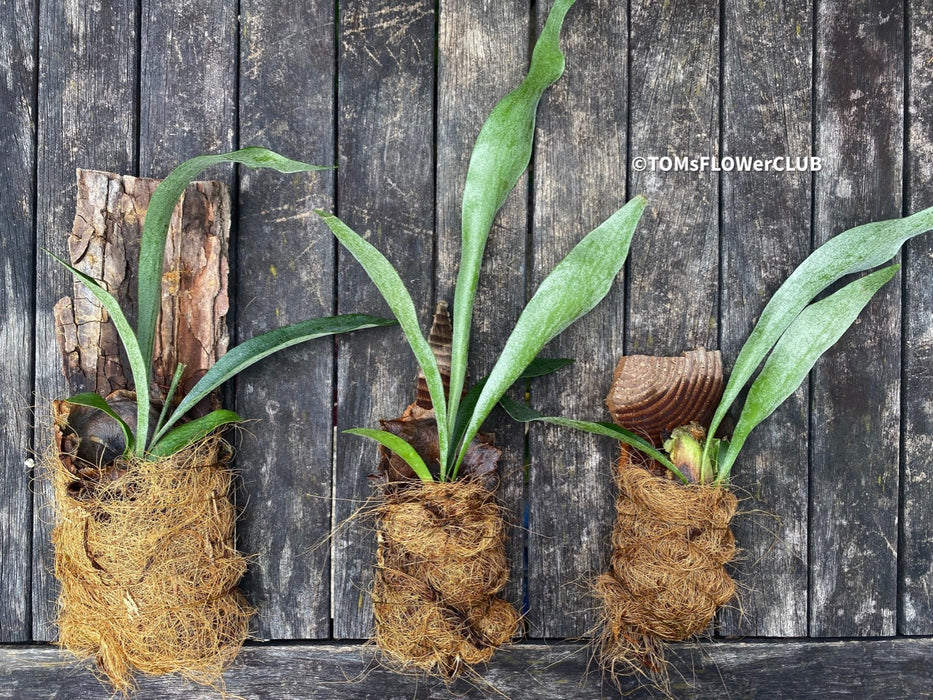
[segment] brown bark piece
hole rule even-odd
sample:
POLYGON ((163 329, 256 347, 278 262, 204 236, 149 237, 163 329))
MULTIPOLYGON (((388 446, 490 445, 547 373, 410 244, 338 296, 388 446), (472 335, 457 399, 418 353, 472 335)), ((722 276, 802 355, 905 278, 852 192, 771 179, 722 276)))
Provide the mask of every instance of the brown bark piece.
POLYGON ((225 184, 216 182, 195 182, 186 190, 180 207, 174 213, 166 246, 162 293, 162 309, 155 339, 154 356, 154 380, 163 394, 168 389, 177 363, 187 365, 178 388, 178 398, 183 397, 227 349, 229 339, 225 318, 229 308, 228 291, 228 239, 230 224, 230 198, 225 184))
POLYGON ((615 423, 644 437, 657 446, 661 446, 662 434, 693 421, 706 425, 723 393, 723 374, 720 350, 709 352, 702 347, 684 353, 679 357, 654 357, 642 355, 623 356, 616 367, 611 388, 606 400, 611 415, 615 423))
MULTIPOLYGON (((226 350, 229 341, 224 317, 228 309, 227 286, 228 261, 227 250, 230 221, 230 200, 226 187, 220 182, 197 182, 188 187, 173 214, 167 241, 163 278, 162 309, 155 338, 152 397, 163 398, 178 362, 186 365, 177 396, 182 397, 226 350)), ((77 176, 77 205, 73 229, 69 239, 69 254, 73 266, 101 282, 116 297, 130 321, 135 327, 137 278, 136 273, 140 239, 146 211, 158 180, 79 169, 77 176)), ((61 299, 55 306, 56 333, 63 360, 63 370, 72 392, 93 391, 105 396, 118 389, 133 388, 131 373, 117 332, 107 313, 81 282, 75 281, 73 297, 61 299)))

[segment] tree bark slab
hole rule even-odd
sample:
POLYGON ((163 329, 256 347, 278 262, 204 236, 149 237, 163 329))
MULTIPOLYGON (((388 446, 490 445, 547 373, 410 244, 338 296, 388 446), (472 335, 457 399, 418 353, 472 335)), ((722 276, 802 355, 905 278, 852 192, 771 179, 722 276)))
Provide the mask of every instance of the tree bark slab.
MULTIPOLYGON (((230 199, 226 186, 218 182, 196 182, 188 187, 173 214, 167 239, 163 272, 161 310, 155 340, 151 393, 156 400, 165 396, 178 363, 186 365, 177 396, 182 398, 227 349, 228 333, 225 320, 228 309, 228 242, 230 223, 230 199)), ((101 282, 116 297, 131 323, 135 325, 137 273, 140 240, 146 211, 159 180, 79 169, 77 176, 77 204, 73 228, 68 243, 71 265, 101 282)), ((73 296, 61 299, 55 306, 56 335, 63 360, 63 370, 72 392, 93 391, 105 396, 118 389, 133 389, 132 378, 119 335, 107 312, 81 282, 75 281, 73 296)))

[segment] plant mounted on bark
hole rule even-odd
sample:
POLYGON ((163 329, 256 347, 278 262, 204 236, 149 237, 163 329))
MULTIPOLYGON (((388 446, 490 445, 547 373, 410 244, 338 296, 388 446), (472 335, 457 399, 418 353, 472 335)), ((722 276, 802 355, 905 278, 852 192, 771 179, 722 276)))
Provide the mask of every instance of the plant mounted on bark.
MULTIPOLYGON (((278 350, 329 334, 394 323, 388 320, 358 315, 309 320, 258 335, 221 356, 199 377, 187 377, 182 361, 168 371, 169 386, 154 380, 153 365, 178 356, 165 343, 166 336, 188 345, 209 344, 209 340, 181 336, 168 331, 163 296, 171 301, 176 292, 163 290, 163 284, 178 285, 179 270, 162 270, 169 228, 175 206, 190 181, 206 167, 227 161, 289 173, 321 169, 257 147, 229 153, 195 158, 180 165, 151 195, 139 244, 137 305, 138 321, 135 333, 120 302, 104 285, 60 260, 98 303, 96 313, 104 325, 109 318, 119 336, 134 391, 121 389, 104 396, 88 390, 54 403, 54 453, 50 466, 56 494, 55 571, 61 583, 58 624, 61 644, 81 657, 91 657, 117 690, 130 690, 134 671, 150 674, 177 672, 198 682, 214 683, 243 644, 252 610, 236 586, 246 569, 246 559, 235 550, 233 535, 236 513, 231 497, 230 449, 216 430, 241 419, 234 412, 211 406, 216 388, 239 372, 278 350)), ((205 304, 224 334, 220 355, 226 347, 223 315, 226 310, 225 279, 221 299, 209 298, 211 284, 195 275, 192 305, 184 310, 191 317, 205 304)), ((226 276, 226 260, 213 274, 226 276)), ((94 355, 94 347, 76 351, 94 355)), ((94 257, 83 249, 77 257, 94 257)))
POLYGON ((841 278, 888 263, 907 240, 933 228, 933 207, 902 219, 870 223, 839 233, 805 259, 773 295, 739 353, 724 391, 720 354, 698 349, 679 358, 623 357, 618 364, 607 403, 616 425, 546 417, 521 404, 504 398, 507 409, 517 420, 550 422, 617 438, 623 443, 616 476, 619 492, 610 571, 597 578, 594 591, 602 601, 602 630, 598 640, 600 660, 610 670, 663 672, 663 643, 682 640, 705 630, 718 608, 733 598, 736 587, 724 567, 735 554, 735 542, 729 527, 737 502, 728 487, 731 471, 750 432, 798 388, 820 356, 844 334, 878 290, 896 274, 899 265, 890 265, 851 281, 819 301, 812 301, 841 278), (720 424, 747 385, 747 394, 731 437, 718 437, 720 424))
POLYGON ((510 386, 524 374, 547 342, 592 309, 607 293, 626 259, 631 239, 646 202, 637 196, 581 240, 543 281, 519 317, 491 373, 464 394, 472 308, 485 245, 494 217, 530 161, 537 105, 543 93, 563 72, 564 58, 557 43, 563 19, 574 0, 557 0, 537 41, 526 80, 497 104, 480 131, 472 153, 463 194, 461 255, 454 300, 452 329, 445 304, 439 304, 431 342, 423 337, 414 304, 398 273, 380 252, 333 215, 319 212, 337 238, 361 264, 394 312, 421 368, 419 399, 398 420, 382 421, 382 430, 358 429, 348 431, 380 442, 380 472, 385 481, 379 513, 379 544, 373 594, 377 645, 399 665, 451 677, 486 659, 515 634, 520 619, 512 606, 496 596, 508 578, 504 548, 504 525, 493 495, 499 450, 492 445, 492 436, 479 433, 484 421, 510 386))

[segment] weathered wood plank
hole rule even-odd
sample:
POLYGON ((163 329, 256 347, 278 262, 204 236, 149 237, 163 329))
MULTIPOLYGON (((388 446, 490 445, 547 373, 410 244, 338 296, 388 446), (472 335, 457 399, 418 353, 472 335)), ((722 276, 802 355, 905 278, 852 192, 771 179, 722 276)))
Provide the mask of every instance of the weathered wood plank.
MULTIPOLYGON (((807 630, 808 383, 760 427, 746 444, 731 479, 743 501, 733 529, 743 554, 735 569, 741 592, 738 606, 723 612, 720 631, 726 635, 803 636, 807 630)), ((812 14, 809 1, 759 3, 750 0, 726 5, 723 58, 723 156, 767 158, 777 157, 808 158, 811 148, 812 14)), ((768 299, 810 250, 811 173, 807 172, 725 172, 722 177, 722 287, 721 347, 727 363, 732 364, 768 299)))
MULTIPOLYGON (((933 481, 930 477, 930 457, 933 452, 933 284, 933 235, 928 234, 909 243, 904 258, 905 300, 904 352, 902 372, 904 392, 902 502, 902 534, 899 555, 901 569, 898 632, 902 634, 933 634, 933 481)), ((908 41, 911 51, 907 78, 909 98, 906 209, 911 212, 933 205, 933 178, 929 166, 933 161, 933 112, 929 109, 933 96, 933 76, 930 71, 933 60, 933 5, 915 0, 908 5, 910 35, 908 41)))
MULTIPOLYGON (((331 521, 333 386, 333 341, 323 338, 308 345, 290 349, 243 373, 236 381, 236 407, 243 417, 260 419, 241 440, 237 456, 246 499, 238 533, 240 549, 258 555, 247 582, 247 595, 258 610, 256 624, 259 638, 283 639, 328 637, 330 630, 330 547, 309 548, 328 534, 331 521)), ((237 335, 241 341, 271 328, 334 312, 334 240, 312 212, 314 208, 334 209, 334 177, 330 172, 289 176, 263 171, 242 170, 240 182, 237 286, 239 301, 237 335)), ((321 164, 334 162, 332 73, 334 69, 334 3, 260 2, 241 3, 242 34, 239 91, 239 138, 242 146, 261 144, 298 159, 321 164)))
MULTIPOLYGON (((46 248, 65 258, 65 233, 70 229, 74 214, 76 166, 91 167, 126 173, 135 172, 137 157, 136 141, 137 3, 133 0, 108 0, 88 6, 54 0, 39 5, 39 49, 38 152, 42 155, 37 164, 37 248, 46 248)), ((34 449, 41 454, 51 442, 49 400, 65 395, 67 389, 62 372, 54 330, 53 305, 72 285, 67 272, 41 251, 36 256, 36 302, 35 356, 36 428, 34 449)), ((52 624, 57 591, 52 574, 50 487, 42 478, 34 483, 35 502, 33 526, 32 592, 33 639, 44 640, 55 634, 52 624)))
MULTIPOLYGON (((645 170, 631 172, 629 194, 646 194, 649 204, 632 245, 628 268, 628 324, 626 328, 626 352, 632 354, 676 355, 699 344, 709 348, 717 346, 719 237, 718 214, 719 183, 715 172, 662 171, 663 163, 653 171, 649 162, 645 170)), ((629 152, 634 167, 634 158, 688 157, 694 159, 719 155, 719 2, 711 2, 700 5, 679 0, 663 3, 644 0, 631 3, 630 34, 630 81, 629 152)))
MULTIPOLYGON (((540 111, 535 158, 532 289, 537 286, 574 244, 624 204, 626 188, 627 54, 626 4, 605 0, 594 3, 577 3, 568 14, 562 43, 567 59, 566 73, 548 94, 540 111)), ((580 637, 595 624, 594 601, 588 594, 586 578, 602 570, 607 564, 609 536, 615 512, 610 469, 619 452, 614 441, 559 428, 533 424, 530 430, 529 613, 530 635, 550 638, 580 637)), ((623 351, 624 291, 621 274, 609 296, 593 311, 548 346, 545 356, 574 358, 576 363, 553 376, 534 381, 531 387, 532 404, 544 413, 591 420, 608 420, 604 402, 615 365, 623 351)), ((542 28, 547 7, 539 7, 538 28, 542 28)))
MULTIPOLYGON (((145 172, 163 175, 183 157, 257 140, 301 158, 325 162, 330 120, 332 10, 243 2, 242 124, 235 134, 235 4, 142 3, 107 0, 89 5, 19 0, 0 25, 11 32, 12 58, 0 62, 0 104, 10 104, 14 127, 0 133, 10 159, 0 161, 0 209, 38 215, 38 244, 63 254, 62 232, 71 226, 76 165, 134 173, 139 156, 145 172), (295 29, 293 36, 265 56, 250 54, 274 26, 295 29), (39 132, 38 195, 30 185, 30 128, 39 132), (137 144, 137 69, 146 84, 137 144), (30 67, 32 29, 39 19, 39 63, 30 67), (40 70, 38 109, 28 106, 34 70, 40 70), (286 89, 304 74, 315 89, 286 89), (269 94, 290 102, 274 110, 269 94), (139 66, 138 39, 147 57, 139 66)), ((930 245, 928 237, 912 242, 905 257, 904 365, 897 364, 898 298, 894 286, 845 342, 847 350, 822 363, 816 378, 813 456, 811 634, 878 634, 899 633, 931 633, 930 486, 924 476, 931 446, 930 245), (903 526, 898 561, 889 547, 897 546, 897 377, 904 378, 903 526), (869 450, 851 434, 881 435, 869 450), (894 600, 897 565, 902 597, 894 600)), ((503 37, 527 31, 527 12, 513 2, 478 11, 449 0, 440 6, 436 195, 432 157, 433 3, 401 8, 388 3, 344 5, 341 114, 342 213, 400 263, 411 258, 416 301, 426 323, 435 298, 449 298, 456 264, 460 188, 475 130, 498 95, 511 85, 493 63, 509 64, 517 81, 528 44, 507 45, 503 37), (430 265, 437 216, 437 273, 430 265)), ((808 32, 818 32, 816 151, 825 169, 816 179, 815 244, 855 223, 900 214, 904 17, 881 2, 864 3, 852 11, 825 4, 811 27, 812 3, 793 2, 766 13, 746 2, 724 6, 723 155, 774 147, 793 157, 808 142, 806 104, 797 91, 807 78, 808 32)), ((244 538, 258 550, 285 551, 288 571, 261 559, 251 593, 264 612, 260 635, 285 637, 326 635, 327 552, 304 553, 331 518, 318 495, 330 494, 329 447, 309 414, 329 424, 330 345, 326 341, 248 376, 240 387, 241 407, 264 419, 244 445, 246 484, 244 538), (322 411, 248 388, 287 385, 286 373, 322 387, 322 411), (272 463, 268 443, 285 444, 285 424, 309 426, 286 466, 272 463), (277 409, 280 433, 263 434, 277 409)), ((655 206, 635 238, 625 341, 630 351, 674 352, 700 341, 716 347, 717 174, 634 172, 629 193, 647 192, 655 206)), ((625 117, 612 117, 620 145, 589 149, 640 155, 715 155, 718 151, 718 8, 680 7, 677 2, 632 4, 632 113, 627 147, 625 117)), ((798 471, 806 445, 788 443, 806 421, 805 389, 758 431, 737 468, 736 483, 761 496, 747 505, 770 512, 736 525, 747 554, 745 619, 727 613, 722 628, 726 633, 800 634, 807 615, 801 591, 806 482, 798 471), (784 529, 775 539, 770 511, 783 517, 784 529)), ((293 200, 284 216, 334 204, 329 175, 286 178, 249 173, 242 182, 240 337, 264 330, 264 317, 279 308, 282 323, 325 310, 328 287, 299 256, 326 260, 329 238, 307 219, 279 223, 267 202, 293 200), (247 306, 273 300, 277 289, 292 305, 247 306), (288 250, 298 259, 277 263, 288 250)), ((767 295, 806 251, 809 214, 802 180, 724 174, 722 178, 722 346, 732 358, 767 295)), ((44 487, 36 481, 35 508, 21 497, 31 475, 18 472, 28 425, 3 415, 4 480, 0 486, 0 638, 48 638, 53 600, 44 487), (34 529, 17 544, 8 538, 25 517, 34 529), (24 544, 35 548, 33 561, 8 554, 24 544), (32 585, 32 602, 15 595, 32 585)), ((560 176, 599 124, 578 127, 584 139, 557 136, 575 128, 574 93, 590 96, 575 67, 601 75, 625 73, 620 42, 603 50, 621 58, 587 66, 602 38, 573 35, 575 16, 624 41, 624 24, 600 27, 602 7, 577 5, 568 18, 565 48, 582 50, 542 108, 539 146, 533 222, 540 234, 571 200, 595 210, 605 196, 560 176)), ((575 583, 603 544, 589 527, 612 520, 581 515, 575 528, 546 510, 580 484, 556 461, 531 476, 532 516, 565 539, 530 536, 531 545, 558 548, 567 574, 532 553, 531 634, 570 634, 582 624, 575 583), (535 585, 568 615, 536 612, 535 585)), ((414 362, 393 328, 363 337, 341 340, 341 427, 374 424, 376 417, 396 415, 413 394, 414 362)), ((488 288, 479 292, 487 321, 478 322, 474 377, 489 365, 525 293, 503 285, 525 275, 525 242, 511 248, 527 210, 521 192, 509 202, 491 240, 488 288)), ((929 110, 930 16, 924 2, 908 7, 910 105, 906 212, 933 201, 926 165, 933 156, 929 110)), ((47 445, 47 400, 65 394, 52 329, 52 303, 71 286, 67 275, 41 253, 37 254, 35 352, 39 452, 47 445)), ((369 631, 369 610, 356 607, 372 563, 368 523, 340 535, 334 585, 341 590, 342 636, 361 637, 369 631)), ((363 477, 374 463, 373 446, 340 436, 342 484, 334 522, 340 522, 370 490, 363 477)), ((341 311, 386 312, 365 277, 345 258, 346 283, 341 311)), ((9 283, 0 301, 5 333, 29 336, 32 300, 9 283)), ((15 261, 34 252, 29 225, 14 217, 0 220, 11 279, 21 281, 15 261)), ((562 414, 599 417, 559 392, 589 369, 578 367, 532 388, 562 414)), ((0 385, 30 376, 32 359, 18 347, 0 368, 0 385)), ((505 473, 503 496, 518 515, 518 463, 505 473)), ((563 460, 579 469, 578 436, 553 435, 574 448, 563 460)), ((617 109, 623 89, 594 96, 617 109)), ((591 178, 610 189, 609 177, 594 160, 591 178)), ((544 251, 535 254, 536 275, 548 268, 544 251)), ((535 431, 531 444, 550 444, 535 431)))
MULTIPOLYGON (((897 569, 897 526, 899 481, 900 347, 900 320, 900 285, 897 281, 881 291, 852 330, 817 364, 812 375, 810 568, 810 634, 814 636, 890 635, 895 632, 897 569)), ((820 3, 816 23, 816 153, 823 157, 823 169, 816 177, 814 196, 814 245, 820 245, 833 235, 857 224, 901 215, 904 78, 903 8, 879 0, 844 7, 820 3)))
MULTIPOLYGON (((217 153, 231 150, 236 142, 235 128, 237 3, 232 0, 207 0, 195 3, 178 0, 142 0, 141 7, 140 125, 139 130, 140 170, 142 174, 162 177, 185 159, 208 152, 217 153)), ((209 176, 226 182, 233 190, 228 168, 220 178, 211 170, 209 176)))
MULTIPOLYGON (((661 4, 644 0, 630 3, 629 38, 629 101, 628 150, 630 166, 629 195, 644 194, 649 202, 633 241, 626 272, 627 306, 624 353, 673 356, 698 346, 714 348, 718 345, 719 181, 716 173, 675 169, 674 163, 660 158, 712 158, 719 155, 719 120, 720 10, 718 1, 698 5, 678 0, 661 4)), ((611 522, 606 522, 604 532, 611 532, 611 522)))
MULTIPOLYGON (((433 118, 435 3, 424 0, 402 4, 386 0, 367 2, 356 0, 340 4, 338 126, 338 213, 347 224, 381 250, 399 270, 413 297, 426 333, 433 310, 434 191, 433 118)), ((356 426, 375 427, 379 418, 395 418, 415 397, 416 363, 397 327, 338 339, 337 398, 337 448, 334 496, 335 524, 342 524, 373 492, 367 476, 376 472, 377 451, 374 443, 338 432, 356 426)), ((333 633, 336 638, 363 638, 373 631, 369 597, 375 548, 372 521, 360 518, 339 528, 333 538, 333 633)), ((385 315, 389 312, 376 289, 352 257, 340 250, 338 261, 338 311, 385 315)))
MULTIPOLYGON (((437 244, 436 297, 453 305, 453 292, 459 264, 461 225, 461 200, 471 151, 482 124, 500 98, 521 81, 527 64, 529 20, 527 3, 513 0, 494 3, 444 2, 440 3, 437 90, 437 150, 436 217, 437 244)), ((489 237, 474 308, 468 382, 486 375, 491 369, 525 301, 525 268, 527 213, 527 179, 524 175, 499 213, 489 237)), ((484 429, 494 433, 502 454, 499 462, 500 486, 496 496, 509 517, 508 558, 512 576, 502 596, 520 607, 524 598, 524 514, 524 432, 521 426, 496 414, 487 421, 484 429)))
POLYGON ((36 82, 35 41, 36 15, 31 1, 20 0, 6 7, 0 19, 0 46, 4 46, 4 55, 0 62, 0 113, 7 115, 0 136, 0 239, 0 267, 3 271, 3 284, 0 288, 0 378, 0 393, 4 398, 0 413, 0 577, 0 642, 23 641, 30 639, 32 500, 30 486, 30 412, 33 378, 33 350, 27 339, 33 334, 35 322, 34 291, 35 168, 36 160, 36 82))
MULTIPOLYGON (((247 647, 225 677, 225 691, 229 696, 286 700, 339 697, 344 700, 383 700, 508 697, 514 700, 624 698, 641 699, 664 697, 659 692, 639 687, 634 679, 623 679, 620 692, 588 665, 588 651, 578 644, 523 644, 500 651, 472 684, 460 680, 451 686, 393 673, 377 665, 371 647, 328 644, 308 645, 268 645, 247 647)), ((903 700, 928 697, 933 680, 933 667, 928 663, 933 651, 933 638, 819 642, 811 641, 683 644, 674 647, 671 693, 680 700, 765 697, 817 699, 829 696, 848 698, 880 697, 903 700)), ((52 647, 0 646, 0 699, 35 700, 42 698, 106 698, 110 694, 88 670, 52 647)), ((215 700, 218 692, 170 677, 142 678, 136 699, 215 700)))

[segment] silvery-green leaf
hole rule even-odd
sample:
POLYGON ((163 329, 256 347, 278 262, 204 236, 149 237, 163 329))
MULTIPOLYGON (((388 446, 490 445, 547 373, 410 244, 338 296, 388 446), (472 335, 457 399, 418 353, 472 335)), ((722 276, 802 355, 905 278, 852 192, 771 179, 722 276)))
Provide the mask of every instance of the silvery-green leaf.
POLYGON ((446 417, 446 401, 443 382, 434 353, 422 332, 413 300, 396 270, 381 252, 334 215, 316 210, 341 244, 353 255, 379 290, 398 321, 423 373, 434 408, 437 420, 440 453, 443 457, 447 452, 449 442, 446 417))
POLYGON ((459 447, 457 466, 462 460, 467 447, 489 413, 503 395, 548 342, 575 321, 585 315, 605 297, 626 260, 633 234, 646 204, 645 197, 636 196, 578 243, 543 281, 521 314, 481 392, 459 447))
POLYGON ((149 451, 150 456, 163 457, 172 455, 208 435, 221 426, 241 421, 240 417, 232 411, 220 409, 211 412, 206 415, 179 426, 154 443, 149 451))
POLYGON ((204 398, 226 381, 245 369, 266 357, 283 349, 320 337, 362 329, 394 324, 395 320, 379 318, 361 314, 349 314, 340 316, 312 319, 272 330, 250 339, 233 348, 220 358, 191 389, 158 432, 153 441, 158 442, 180 418, 204 398))
MULTIPOLYGON (((161 289, 164 254, 168 230, 172 214, 179 198, 187 186, 204 170, 213 165, 227 163, 237 163, 252 168, 269 168, 284 173, 302 172, 329 169, 329 166, 313 165, 292 160, 270 150, 259 147, 249 147, 223 154, 199 156, 188 160, 177 167, 162 181, 153 194, 147 209, 140 245, 138 280, 138 343, 142 353, 145 366, 151 368, 154 337, 157 319, 161 306, 161 289)), ((139 387, 148 385, 148 374, 146 385, 137 385, 137 391, 142 391, 139 387)))
POLYGON ((794 320, 776 343, 762 370, 752 384, 729 446, 719 459, 717 481, 723 482, 727 480, 738 453, 752 429, 766 418, 799 387, 819 357, 843 335, 878 290, 894 276, 900 265, 892 265, 850 283, 825 299, 807 306, 794 320))
POLYGON ((361 428, 342 431, 347 434, 363 436, 372 439, 396 454, 408 464, 419 478, 426 482, 434 480, 428 468, 422 458, 412 446, 402 438, 386 431, 361 428))
POLYGON ((830 285, 846 275, 870 269, 888 262, 895 256, 906 241, 933 228, 933 206, 904 218, 870 223, 849 229, 835 236, 818 248, 800 264, 769 300, 752 332, 739 353, 708 433, 714 435, 726 413, 769 352, 791 323, 810 301, 830 285))
POLYGON ((643 438, 628 430, 610 423, 582 421, 558 417, 546 416, 528 406, 504 395, 500 400, 500 404, 513 419, 519 422, 527 422, 538 421, 571 428, 594 434, 610 437, 637 449, 664 466, 685 483, 687 479, 666 456, 643 438))
POLYGON ((527 167, 531 157, 537 106, 547 88, 560 78, 564 69, 564 58, 558 42, 563 20, 574 0, 555 0, 534 49, 528 74, 520 86, 502 98, 487 118, 479 133, 472 152, 463 195, 461 234, 461 254, 453 307, 453 335, 451 353, 451 371, 448 414, 452 423, 456 420, 467 369, 467 358, 474 299, 487 238, 496 214, 515 184, 527 167))

